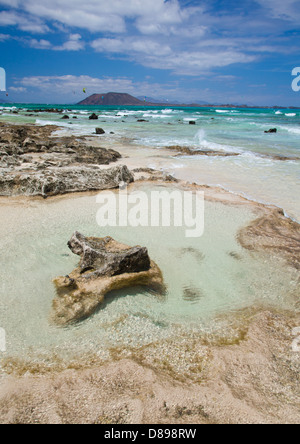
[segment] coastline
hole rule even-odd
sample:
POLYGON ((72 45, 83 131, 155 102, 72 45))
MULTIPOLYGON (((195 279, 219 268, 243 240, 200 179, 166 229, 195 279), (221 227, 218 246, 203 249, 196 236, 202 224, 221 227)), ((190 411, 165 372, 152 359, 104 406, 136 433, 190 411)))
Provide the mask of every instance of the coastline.
MULTIPOLYGON (((293 329, 300 325, 300 313, 288 310, 266 309, 262 306, 235 314, 244 321, 244 326, 237 338, 218 342, 199 340, 199 336, 178 342, 177 347, 188 360, 195 360, 192 372, 178 377, 168 362, 168 345, 165 350, 166 358, 159 363, 155 363, 155 347, 148 346, 124 351, 117 348, 111 352, 111 362, 101 364, 92 356, 86 368, 78 363, 70 364, 70 369, 64 366, 43 372, 42 368, 25 362, 24 369, 20 371, 23 362, 7 362, 6 368, 11 371, 11 376, 5 378, 0 387, 0 402, 1 422, 49 422, 53 423, 80 422, 112 424, 117 423, 264 423, 299 423, 299 354, 292 351, 293 329), (87 409, 83 403, 86 396, 91 400, 87 409), (118 389, 112 397, 112 390, 117 384, 118 389), (77 398, 83 400, 77 405, 77 398)), ((299 225, 284 216, 284 212, 275 207, 259 204, 220 188, 186 183, 159 171, 142 168, 141 163, 124 157, 114 163, 124 165, 133 172, 135 181, 128 189, 141 185, 150 186, 160 185, 168 187, 172 186, 184 189, 205 190, 205 200, 235 208, 247 207, 253 212, 255 221, 236 234, 243 248, 268 255, 273 254, 298 273, 300 233, 299 225)), ((49 197, 0 197, 0 204, 3 216, 7 207, 23 207, 42 204, 46 206, 87 196, 96 196, 97 190, 49 197)), ((110 166, 103 166, 104 171, 110 166)))

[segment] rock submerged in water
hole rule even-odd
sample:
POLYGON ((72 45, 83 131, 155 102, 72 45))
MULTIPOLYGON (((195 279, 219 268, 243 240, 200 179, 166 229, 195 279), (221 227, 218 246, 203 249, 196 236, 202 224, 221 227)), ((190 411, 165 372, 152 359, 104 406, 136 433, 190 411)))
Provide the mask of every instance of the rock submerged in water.
POLYGON ((106 294, 112 291, 137 286, 146 286, 163 291, 163 277, 159 268, 149 257, 147 248, 137 246, 132 248, 126 245, 119 243, 110 237, 100 238, 86 237, 76 231, 67 245, 73 253, 81 257, 80 265, 69 276, 54 279, 57 295, 53 302, 52 320, 59 325, 66 325, 83 320, 93 314, 103 302, 106 294))
POLYGON ((212 150, 198 150, 184 146, 178 146, 174 145, 176 146, 166 146, 165 149, 176 152, 178 156, 186 155, 193 156, 199 155, 215 157, 236 157, 240 155, 240 153, 222 151, 212 150))

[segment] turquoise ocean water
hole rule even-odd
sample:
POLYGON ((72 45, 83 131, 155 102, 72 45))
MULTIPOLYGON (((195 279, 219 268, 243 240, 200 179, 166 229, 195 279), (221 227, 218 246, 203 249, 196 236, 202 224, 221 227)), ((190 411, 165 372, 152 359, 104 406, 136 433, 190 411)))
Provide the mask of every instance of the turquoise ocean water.
POLYGON ((103 146, 124 145, 130 146, 138 152, 140 157, 144 157, 143 166, 166 170, 179 178, 203 184, 217 185, 236 193, 242 194, 253 200, 274 204, 284 209, 288 215, 300 221, 300 110, 282 109, 206 108, 148 107, 106 107, 70 105, 12 104, 0 107, 0 121, 12 121, 16 123, 58 124, 63 127, 65 133, 77 135, 92 135, 95 131, 95 126, 103 127, 107 134, 101 139, 103 146), (183 156, 179 158, 171 154, 163 160, 159 151, 164 147, 174 145, 187 146, 193 149, 240 153, 238 157, 183 156), (71 116, 69 121, 61 120, 62 115, 55 113, 34 113, 39 109, 51 109, 58 109, 71 116), (90 121, 89 116, 93 111, 99 115, 99 121, 90 121), (277 128, 277 134, 265 134, 270 128, 277 128), (189 125, 189 121, 195 121, 196 125, 189 125))

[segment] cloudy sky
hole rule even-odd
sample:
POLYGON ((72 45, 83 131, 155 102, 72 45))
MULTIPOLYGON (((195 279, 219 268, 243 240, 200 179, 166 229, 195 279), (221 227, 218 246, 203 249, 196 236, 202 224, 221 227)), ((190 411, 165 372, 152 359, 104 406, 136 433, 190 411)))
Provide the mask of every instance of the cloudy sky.
MULTIPOLYGON (((173 101, 177 100, 186 103, 204 101, 211 103, 242 103, 262 105, 300 105, 300 93, 292 92, 292 69, 300 65, 300 0, 137 0, 0 0, 0 66, 6 69, 8 93, 11 101, 45 103, 76 103, 84 97, 82 89, 86 88, 88 94, 115 91, 173 101)), ((0 98, 5 98, 5 93, 0 93, 0 98)))

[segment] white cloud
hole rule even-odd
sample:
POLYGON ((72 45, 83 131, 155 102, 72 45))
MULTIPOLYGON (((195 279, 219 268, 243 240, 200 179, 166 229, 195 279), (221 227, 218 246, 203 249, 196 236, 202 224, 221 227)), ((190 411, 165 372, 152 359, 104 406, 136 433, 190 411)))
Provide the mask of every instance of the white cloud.
POLYGON ((27 89, 23 87, 11 87, 8 89, 12 92, 17 93, 22 93, 27 92, 27 89))
POLYGON ((10 39, 10 35, 4 34, 0 34, 0 41, 4 41, 10 39))
POLYGON ((136 20, 136 25, 141 32, 150 33, 160 32, 163 26, 178 25, 189 16, 189 8, 181 8, 178 0, 170 0, 166 1, 162 0, 115 0, 111 1, 103 0, 91 0, 84 2, 81 0, 72 0, 72 2, 65 0, 53 0, 50 2, 47 0, 15 0, 11 1, 5 0, 0 0, 0 4, 8 5, 26 12, 32 16, 41 19, 55 21, 70 27, 76 27, 88 30, 92 32, 105 32, 120 33, 125 32, 126 28, 126 19, 131 19, 136 20))
POLYGON ((65 51, 63 50, 72 51, 78 51, 83 49, 85 45, 85 43, 81 40, 82 38, 80 34, 72 34, 69 36, 69 40, 62 45, 60 46, 54 46, 53 49, 59 51, 65 51))
POLYGON ((158 56, 164 56, 168 55, 172 53, 171 49, 168 45, 164 44, 160 44, 159 42, 153 40, 141 38, 137 39, 136 38, 114 39, 98 39, 92 42, 91 45, 95 50, 99 52, 118 53, 126 53, 132 57, 137 54, 144 55, 150 54, 155 54, 158 56))
POLYGON ((2 11, 0 14, 0 26, 16 26, 23 31, 35 34, 42 34, 46 33, 50 31, 49 27, 38 19, 26 16, 25 15, 9 11, 2 11))
POLYGON ((32 39, 28 42, 30 46, 36 49, 48 50, 61 51, 78 51, 83 49, 85 45, 85 43, 80 39, 82 39, 81 35, 77 34, 72 34, 69 36, 69 40, 58 46, 53 45, 50 41, 42 39, 41 40, 33 39, 32 39))
POLYGON ((39 49, 50 49, 52 48, 52 44, 48 41, 43 39, 39 40, 35 39, 31 39, 29 42, 29 45, 34 48, 39 49))
POLYGON ((263 8, 265 8, 269 10, 273 18, 281 19, 290 21, 295 22, 299 22, 300 16, 299 4, 299 0, 284 0, 286 1, 278 0, 256 0, 256 2, 260 4, 263 8))
POLYGON ((68 94, 74 91, 78 91, 82 92, 82 89, 85 88, 90 91, 97 92, 104 92, 103 90, 112 90, 120 88, 123 89, 133 88, 133 83, 130 79, 119 77, 121 78, 112 78, 108 77, 100 78, 95 78, 85 75, 79 76, 65 75, 63 76, 33 76, 25 77, 19 81, 20 84, 26 87, 36 88, 45 91, 51 91, 51 93, 68 94))
POLYGON ((141 33, 146 34, 157 34, 164 33, 168 34, 170 31, 170 25, 178 25, 182 23, 186 19, 189 17, 189 9, 181 9, 178 1, 163 2, 159 0, 155 0, 152 4, 150 8, 146 13, 142 10, 138 16, 136 23, 137 28, 141 33))
POLYGON ((201 0, 197 6, 189 6, 194 2, 174 0, 89 0, 85 2, 77 0, 0 0, 0 4, 11 9, 0 12, 0 26, 16 26, 23 31, 35 34, 51 34, 47 39, 33 38, 22 39, 32 47, 41 50, 66 51, 79 51, 89 46, 96 51, 110 57, 130 60, 150 68, 169 70, 176 74, 192 75, 197 76, 216 68, 220 68, 239 63, 243 64, 250 63, 272 53, 288 54, 297 51, 296 47, 275 39, 279 21, 269 18, 295 19, 299 13, 296 7, 299 0, 259 0, 253 0, 253 8, 246 14, 242 14, 240 5, 233 6, 230 15, 223 2, 217 7, 201 0), (62 43, 53 42, 54 31, 63 33, 62 43), (89 37, 81 30, 87 30, 94 35, 89 37))
POLYGON ((96 39, 91 45, 96 51, 101 52, 113 53, 125 55, 129 58, 147 67, 170 70, 177 74, 194 75, 198 75, 207 71, 213 68, 227 66, 236 63, 248 63, 255 60, 255 56, 243 54, 241 51, 232 49, 210 50, 212 49, 198 51, 192 50, 178 51, 165 44, 158 43, 157 41, 146 39, 141 39, 137 40, 131 38, 127 39, 96 39))
POLYGON ((256 57, 251 55, 247 55, 237 51, 228 50, 220 52, 215 51, 211 52, 186 52, 174 54, 168 57, 165 57, 162 65, 161 60, 154 56, 147 57, 144 62, 145 66, 148 66, 152 68, 169 69, 177 74, 194 76, 205 73, 214 68, 228 66, 234 64, 249 63, 255 61, 256 57))

